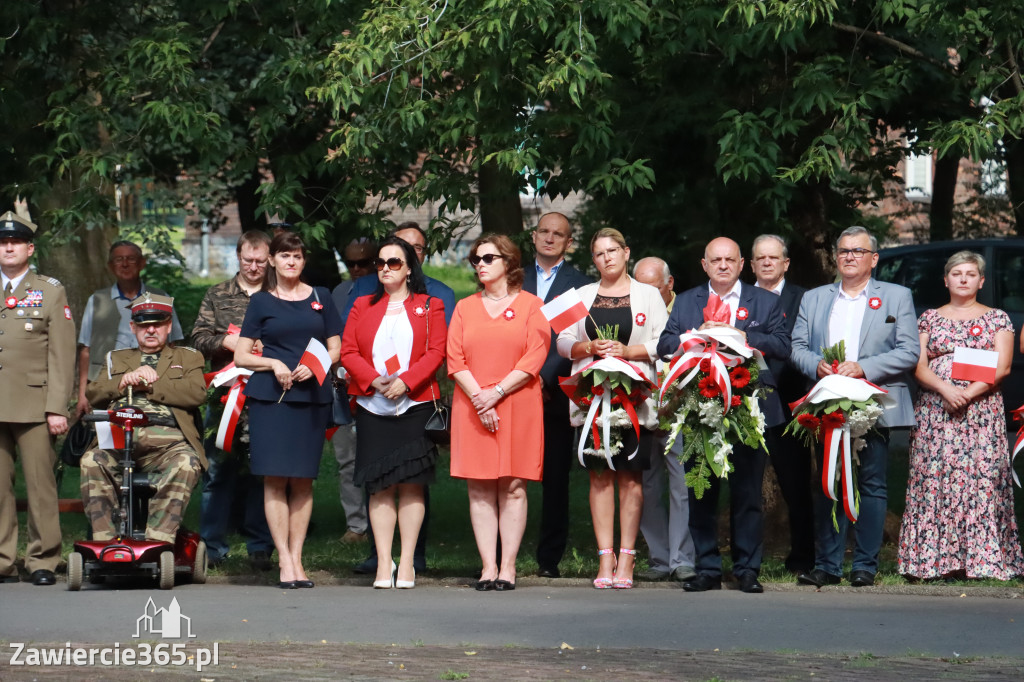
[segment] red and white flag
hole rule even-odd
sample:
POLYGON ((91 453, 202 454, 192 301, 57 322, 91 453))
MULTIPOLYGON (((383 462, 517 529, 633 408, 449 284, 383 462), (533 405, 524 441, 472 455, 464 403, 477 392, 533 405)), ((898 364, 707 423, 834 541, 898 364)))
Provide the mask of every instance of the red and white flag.
POLYGON ((588 311, 575 289, 570 289, 544 306, 540 309, 556 334, 588 316, 588 311))
POLYGON ((125 434, 123 428, 112 424, 108 421, 97 421, 95 425, 98 441, 98 447, 105 450, 122 449, 125 447, 125 434))
POLYGON ((999 358, 998 352, 962 347, 955 347, 951 375, 953 379, 968 381, 976 381, 994 384, 996 379, 996 370, 999 358))
POLYGON ((317 378, 319 384, 322 385, 330 370, 331 362, 329 354, 326 348, 321 342, 314 338, 310 340, 305 351, 300 359, 299 364, 307 366, 317 378))

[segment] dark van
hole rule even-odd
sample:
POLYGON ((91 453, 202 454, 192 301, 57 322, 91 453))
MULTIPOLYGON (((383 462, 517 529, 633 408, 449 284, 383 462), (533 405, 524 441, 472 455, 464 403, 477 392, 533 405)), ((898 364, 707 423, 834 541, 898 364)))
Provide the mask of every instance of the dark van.
POLYGON ((986 261, 985 282, 978 295, 979 302, 1005 311, 1011 317, 1017 337, 1014 342, 1014 355, 1011 375, 1002 385, 1006 410, 1011 410, 1021 406, 1024 401, 1024 359, 1019 350, 1019 340, 1024 317, 1024 239, 1009 238, 948 241, 881 249, 875 275, 878 280, 900 284, 912 290, 917 316, 930 308, 937 308, 949 302, 948 292, 943 283, 944 266, 949 257, 960 250, 969 250, 981 254, 986 261))

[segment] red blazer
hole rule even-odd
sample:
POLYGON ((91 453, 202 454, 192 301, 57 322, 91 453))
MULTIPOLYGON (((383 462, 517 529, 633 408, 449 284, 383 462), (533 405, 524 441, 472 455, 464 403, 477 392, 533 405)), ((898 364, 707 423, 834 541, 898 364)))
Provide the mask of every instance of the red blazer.
MULTIPOLYGON (((408 370, 398 376, 409 388, 409 397, 415 401, 428 401, 434 398, 441 398, 435 375, 445 358, 447 333, 443 302, 438 297, 430 297, 429 313, 426 309, 427 294, 416 294, 408 297, 404 303, 413 332, 413 341, 408 370), (429 314, 429 349, 427 345, 427 322, 429 314)), ((341 362, 350 375, 348 391, 351 396, 372 396, 371 382, 380 375, 373 365, 372 354, 374 339, 387 311, 388 295, 383 296, 376 304, 371 304, 373 296, 368 295, 357 298, 346 323, 342 339, 341 362)))

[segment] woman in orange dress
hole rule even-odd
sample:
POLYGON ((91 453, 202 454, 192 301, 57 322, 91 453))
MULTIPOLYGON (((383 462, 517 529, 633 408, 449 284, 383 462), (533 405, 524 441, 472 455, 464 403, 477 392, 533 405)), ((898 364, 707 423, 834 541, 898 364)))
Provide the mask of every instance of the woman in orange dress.
POLYGON ((542 300, 521 289, 523 278, 519 249, 505 235, 485 235, 476 240, 470 248, 470 263, 475 267, 481 292, 456 303, 448 334, 448 371, 457 384, 452 409, 451 476, 467 479, 471 521, 483 567, 476 589, 504 591, 515 589, 517 555, 527 520, 526 481, 541 480, 543 457, 543 420, 541 386, 538 375, 550 346, 550 327, 540 311, 542 300), (497 565, 497 543, 500 536, 502 551, 501 567, 497 565))

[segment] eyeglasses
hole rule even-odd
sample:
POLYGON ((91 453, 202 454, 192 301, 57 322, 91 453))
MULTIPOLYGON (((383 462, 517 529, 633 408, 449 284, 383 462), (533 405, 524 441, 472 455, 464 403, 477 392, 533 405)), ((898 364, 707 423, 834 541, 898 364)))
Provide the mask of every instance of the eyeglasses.
POLYGON ((864 257, 865 255, 875 253, 871 250, 862 248, 854 248, 852 249, 839 249, 837 252, 839 258, 842 258, 846 256, 852 256, 858 260, 864 257))
POLYGON ((593 256, 594 260, 606 257, 614 257, 618 252, 623 250, 622 247, 614 247, 602 252, 594 253, 593 256))
POLYGON ((397 257, 395 258, 382 259, 378 258, 373 261, 373 263, 378 271, 383 271, 386 265, 391 270, 397 270, 405 265, 405 261, 397 257))
POLYGON ((485 254, 481 256, 476 254, 469 256, 468 260, 473 267, 477 267, 482 262, 487 265, 491 265, 495 259, 502 259, 505 257, 500 254, 485 254))
POLYGON ((255 266, 261 268, 266 267, 269 262, 265 259, 249 259, 243 258, 239 260, 244 268, 255 266))
POLYGON ((375 260, 370 258, 363 258, 365 259, 351 260, 344 260, 345 265, 349 270, 356 269, 365 269, 369 268, 375 264, 375 260))

